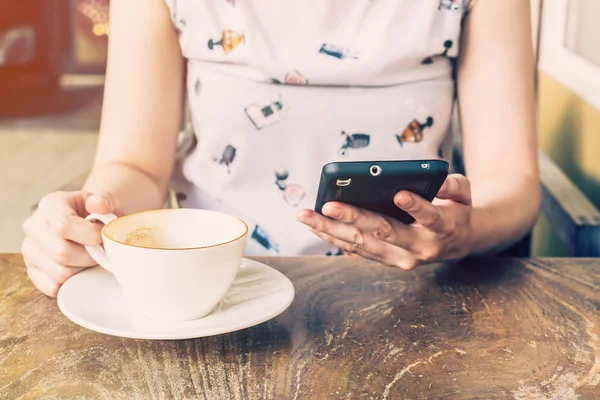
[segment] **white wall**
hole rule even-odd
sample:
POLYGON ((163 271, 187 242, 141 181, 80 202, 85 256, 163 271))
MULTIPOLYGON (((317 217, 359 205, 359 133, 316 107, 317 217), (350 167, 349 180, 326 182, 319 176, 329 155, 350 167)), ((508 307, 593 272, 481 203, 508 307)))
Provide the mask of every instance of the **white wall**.
POLYGON ((600 17, 600 0, 571 0, 569 3, 565 42, 566 46, 571 50, 585 59, 600 67, 600 46, 597 41, 600 36, 600 24, 597 22, 600 17))
POLYGON ((539 49, 539 70, 548 74, 590 105, 600 110, 600 60, 595 61, 599 56, 598 38, 600 34, 600 25, 597 21, 600 0, 543 0, 542 14, 539 19, 541 26, 541 33, 539 49), (573 40, 566 41, 570 30, 574 31, 573 40), (576 13, 570 13, 569 6, 574 6, 576 13), (573 45, 568 47, 567 43, 573 45))

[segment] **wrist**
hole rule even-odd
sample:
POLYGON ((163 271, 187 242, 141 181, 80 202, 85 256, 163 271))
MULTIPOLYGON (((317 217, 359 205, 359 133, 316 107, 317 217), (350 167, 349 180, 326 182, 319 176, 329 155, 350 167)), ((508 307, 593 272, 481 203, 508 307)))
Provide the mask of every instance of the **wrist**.
POLYGON ((117 163, 108 163, 98 166, 92 170, 84 186, 85 190, 91 193, 111 193, 118 201, 124 214, 129 214, 135 212, 161 208, 166 198, 166 185, 161 185, 149 176, 138 169, 125 165, 117 163))
POLYGON ((490 248, 490 233, 494 218, 487 209, 479 207, 473 207, 471 213, 471 217, 467 225, 465 235, 466 239, 464 245, 467 255, 481 255, 487 253, 490 248))

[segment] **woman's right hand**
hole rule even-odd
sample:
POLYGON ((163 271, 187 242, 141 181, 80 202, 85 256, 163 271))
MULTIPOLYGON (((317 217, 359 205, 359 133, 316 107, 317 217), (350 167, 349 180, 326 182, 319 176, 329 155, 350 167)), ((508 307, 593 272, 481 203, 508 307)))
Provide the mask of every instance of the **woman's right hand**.
POLYGON ((86 216, 92 213, 104 214, 109 213, 121 214, 117 208, 112 195, 91 195, 82 191, 74 192, 55 192, 47 195, 41 200, 35 213, 24 222, 23 227, 26 236, 21 248, 28 275, 35 287, 47 296, 56 297, 60 286, 72 276, 86 268, 97 264, 89 255, 84 246, 97 245, 101 243, 101 231, 102 225, 85 220, 86 216))

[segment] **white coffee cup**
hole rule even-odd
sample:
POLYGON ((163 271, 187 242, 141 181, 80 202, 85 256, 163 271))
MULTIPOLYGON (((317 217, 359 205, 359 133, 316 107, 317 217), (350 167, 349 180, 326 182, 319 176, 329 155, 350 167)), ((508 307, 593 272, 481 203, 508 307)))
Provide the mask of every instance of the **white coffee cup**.
POLYGON ((232 216, 218 212, 194 209, 166 209, 132 214, 118 218, 112 214, 91 214, 85 219, 103 221, 102 237, 104 246, 86 246, 87 251, 96 262, 114 275, 133 310, 158 320, 182 321, 197 319, 209 314, 224 296, 230 287, 240 267, 247 238, 248 228, 244 222, 232 216))

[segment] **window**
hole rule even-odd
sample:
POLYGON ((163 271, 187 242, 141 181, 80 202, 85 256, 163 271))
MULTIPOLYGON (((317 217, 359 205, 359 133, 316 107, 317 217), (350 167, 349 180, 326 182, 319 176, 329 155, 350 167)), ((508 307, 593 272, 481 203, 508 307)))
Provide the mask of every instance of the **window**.
POLYGON ((600 68, 600 46, 597 41, 600 36, 600 24, 598 23, 600 18, 600 1, 596 0, 570 0, 567 11, 567 22, 565 32, 565 45, 569 50, 600 68))
POLYGON ((540 55, 539 68, 552 76, 593 106, 600 110, 600 47, 597 40, 600 36, 600 26, 597 22, 600 18, 600 0, 544 0, 541 22, 540 55))
POLYGON ((108 22, 109 0, 71 0, 71 10, 72 16, 71 20, 72 42, 73 47, 72 60, 72 69, 77 72, 98 72, 103 73, 105 68, 107 54, 108 40, 108 22))

